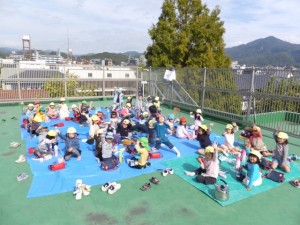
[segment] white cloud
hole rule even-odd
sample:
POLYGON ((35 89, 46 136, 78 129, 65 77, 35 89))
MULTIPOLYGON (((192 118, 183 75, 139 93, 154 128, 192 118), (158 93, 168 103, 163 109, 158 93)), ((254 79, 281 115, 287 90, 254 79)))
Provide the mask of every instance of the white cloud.
MULTIPOLYGON (((0 47, 9 47, 22 48, 21 38, 23 34, 29 34, 32 39, 32 47, 39 49, 55 49, 60 48, 62 52, 67 50, 67 34, 69 33, 70 46, 75 54, 106 51, 117 52, 132 50, 143 52, 150 42, 148 31, 152 24, 156 23, 161 12, 161 6, 164 0, 132 0, 128 1, 116 0, 112 1, 98 0, 50 0, 46 1, 34 0, 27 1, 15 0, 0 0, 0 12, 3 19, 0 22, 1 31, 0 36, 0 47)), ((300 1, 296 0, 263 0, 259 1, 245 0, 204 0, 210 9, 220 4, 221 10, 221 19, 225 24, 226 32, 224 37, 227 48, 272 35, 286 41, 300 44, 300 25, 297 18, 300 1)))

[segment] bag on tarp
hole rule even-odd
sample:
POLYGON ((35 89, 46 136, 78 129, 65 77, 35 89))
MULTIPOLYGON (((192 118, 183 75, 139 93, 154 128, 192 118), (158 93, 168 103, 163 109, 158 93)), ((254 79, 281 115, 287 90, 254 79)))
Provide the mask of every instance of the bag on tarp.
POLYGON ((276 182, 284 182, 285 178, 284 175, 285 174, 274 170, 270 171, 266 176, 266 178, 267 178, 276 182))
POLYGON ((63 162, 54 164, 48 166, 49 169, 53 171, 61 170, 65 168, 65 162, 63 162))

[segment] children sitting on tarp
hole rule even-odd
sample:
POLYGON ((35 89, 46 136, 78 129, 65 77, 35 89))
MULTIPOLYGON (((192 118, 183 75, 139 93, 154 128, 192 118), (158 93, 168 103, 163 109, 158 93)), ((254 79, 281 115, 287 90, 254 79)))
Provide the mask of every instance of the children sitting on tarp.
POLYGON ((55 108, 55 106, 54 102, 51 102, 47 108, 47 115, 49 118, 50 119, 57 119, 58 117, 58 112, 55 108))
POLYGON ((191 134, 189 133, 188 132, 186 128, 186 122, 187 122, 185 117, 181 117, 183 118, 180 118, 180 121, 178 127, 177 125, 176 133, 176 137, 179 138, 186 138, 190 140, 194 139, 193 138, 191 134))
POLYGON ((148 160, 149 152, 150 148, 148 144, 148 140, 146 137, 142 137, 136 141, 135 148, 137 152, 138 154, 139 152, 139 159, 133 158, 128 163, 131 168, 142 169, 146 168, 147 164, 149 164, 147 160, 148 160))
POLYGON ((120 134, 121 138, 122 139, 127 138, 132 131, 132 124, 131 124, 129 119, 125 119, 123 120, 119 123, 118 123, 116 131, 117 134, 120 134))
POLYGON ((56 158, 58 155, 58 149, 56 136, 57 136, 56 132, 53 130, 49 130, 51 131, 48 131, 46 136, 42 136, 45 138, 39 138, 39 142, 38 145, 35 150, 34 155, 39 158, 47 159, 51 158, 51 157, 53 153, 56 158))
POLYGON ((206 185, 213 184, 215 184, 218 177, 219 170, 218 149, 217 145, 213 144, 212 146, 209 146, 205 148, 205 157, 198 157, 198 161, 200 164, 200 168, 193 172, 187 171, 185 171, 185 174, 189 176, 193 176, 197 175, 196 179, 197 181, 206 185))
POLYGON ((89 105, 88 106, 87 101, 83 100, 80 106, 79 105, 79 109, 82 115, 83 114, 89 115, 89 112, 92 106, 92 102, 93 103, 91 100, 89 105))
POLYGON ((79 139, 76 129, 74 127, 70 127, 67 129, 67 133, 66 135, 62 135, 59 130, 56 130, 56 133, 57 131, 59 137, 63 139, 65 141, 66 151, 64 155, 64 159, 67 161, 71 159, 72 157, 76 157, 78 161, 79 160, 81 159, 81 153, 79 139))
POLYGON ((104 170, 108 170, 116 168, 116 167, 118 163, 117 158, 114 154, 117 153, 117 149, 115 148, 113 144, 113 140, 114 138, 113 133, 110 132, 106 134, 105 139, 102 144, 102 157, 101 168, 104 170))
POLYGON ((71 109, 72 107, 73 117, 73 121, 76 122, 81 123, 87 121, 87 117, 82 115, 81 114, 79 109, 76 104, 72 104, 71 109))
POLYGON ((278 129, 274 131, 273 136, 276 143, 275 149, 274 150, 274 154, 272 158, 272 168, 275 169, 278 167, 282 169, 282 170, 286 172, 290 172, 290 162, 287 160, 289 147, 288 144, 288 134, 285 133, 280 131, 278 129))
POLYGON ((232 124, 227 124, 225 128, 225 133, 224 131, 223 135, 225 139, 224 144, 223 142, 220 146, 221 149, 219 150, 226 155, 229 153, 234 153, 238 151, 238 148, 234 146, 235 135, 234 137, 235 132, 237 132, 239 128, 238 127, 236 123, 237 122, 232 122, 232 124))
POLYGON ((269 156, 273 155, 273 154, 269 152, 265 143, 263 142, 262 137, 262 133, 260 127, 259 127, 255 125, 252 127, 251 134, 249 137, 249 141, 251 144, 251 148, 252 148, 256 150, 260 151, 260 153, 264 156, 269 156))
POLYGON ((204 155, 205 153, 205 148, 211 145, 212 145, 212 143, 210 139, 210 128, 205 125, 206 124, 201 124, 198 129, 196 140, 198 140, 200 145, 200 149, 198 149, 198 153, 204 155))

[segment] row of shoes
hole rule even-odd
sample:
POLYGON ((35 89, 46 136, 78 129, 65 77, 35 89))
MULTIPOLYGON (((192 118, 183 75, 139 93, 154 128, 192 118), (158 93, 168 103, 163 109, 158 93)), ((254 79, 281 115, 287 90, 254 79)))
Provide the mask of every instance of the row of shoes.
POLYGON ((101 190, 104 192, 106 192, 111 195, 112 194, 116 193, 121 187, 121 184, 120 183, 112 182, 108 182, 106 183, 101 186, 101 190))

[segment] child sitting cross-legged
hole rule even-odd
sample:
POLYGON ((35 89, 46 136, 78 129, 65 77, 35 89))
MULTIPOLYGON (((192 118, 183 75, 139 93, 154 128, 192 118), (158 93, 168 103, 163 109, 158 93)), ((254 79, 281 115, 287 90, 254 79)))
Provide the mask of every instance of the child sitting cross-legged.
POLYGON ((74 127, 69 127, 66 135, 62 135, 57 129, 58 135, 58 136, 64 140, 65 142, 66 147, 66 151, 64 157, 65 160, 67 161, 71 159, 71 157, 76 157, 78 161, 79 160, 81 159, 81 153, 79 140, 78 136, 74 127))
MULTIPOLYGON (((34 155, 41 159, 47 159, 52 158, 52 155, 54 151, 54 156, 57 156, 58 154, 58 148, 57 144, 56 133, 54 130, 49 130, 45 136, 43 135, 44 138, 39 138, 39 143, 35 150, 34 155)), ((43 129, 41 130, 45 130, 47 129, 43 129)))
POLYGON ((148 140, 146 137, 142 137, 138 139, 135 146, 136 150, 140 155, 140 157, 139 159, 133 158, 129 161, 129 165, 131 168, 142 169, 146 168, 147 164, 148 164, 147 160, 149 155, 149 152, 150 148, 148 144, 148 140))
POLYGON ((185 175, 192 176, 197 175, 196 180, 201 183, 202 183, 206 184, 204 185, 215 184, 218 177, 219 169, 218 152, 218 148, 216 144, 215 143, 211 145, 213 146, 209 146, 205 148, 205 157, 198 157, 198 160, 200 164, 200 168, 193 172, 185 171, 185 175))
POLYGON ((243 185, 244 183, 246 186, 247 191, 251 191, 251 188, 254 186, 258 186, 262 184, 262 174, 259 167, 261 158, 262 157, 260 152, 256 150, 252 149, 248 157, 248 161, 246 165, 247 173, 247 175, 243 181, 243 185))

